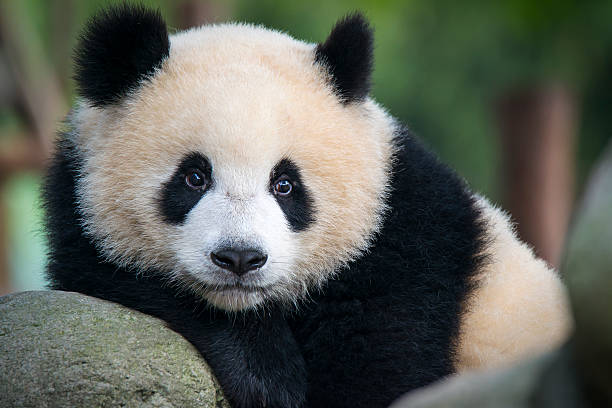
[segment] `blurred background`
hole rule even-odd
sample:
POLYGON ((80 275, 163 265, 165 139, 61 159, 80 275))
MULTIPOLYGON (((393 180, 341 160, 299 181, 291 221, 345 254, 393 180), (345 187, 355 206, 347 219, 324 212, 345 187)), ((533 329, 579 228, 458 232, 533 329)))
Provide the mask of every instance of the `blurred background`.
MULTIPOLYGON (((348 12, 361 9, 371 21, 376 31, 376 57, 373 96, 407 125, 479 192, 512 213, 522 237, 553 266, 559 265, 572 210, 592 166, 612 134, 612 2, 567 0, 451 1, 402 0, 338 1, 312 0, 308 2, 229 0, 163 0, 142 2, 161 9, 172 31, 202 24, 237 20, 266 25, 310 42, 323 41, 336 20, 348 12)), ((70 55, 83 25, 96 10, 114 1, 90 0, 1 0, 0 5, 0 293, 44 288, 45 242, 39 198, 40 183, 56 130, 75 98, 70 55)))

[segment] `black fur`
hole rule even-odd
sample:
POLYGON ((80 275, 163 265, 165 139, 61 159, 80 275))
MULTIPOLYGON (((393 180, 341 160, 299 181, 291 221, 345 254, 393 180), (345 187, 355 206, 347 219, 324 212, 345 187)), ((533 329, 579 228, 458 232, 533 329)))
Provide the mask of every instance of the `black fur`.
POLYGON ((297 232, 305 230, 315 221, 314 215, 314 205, 312 197, 302 180, 299 169, 295 163, 288 159, 283 159, 276 165, 271 173, 270 182, 270 192, 273 193, 273 188, 276 180, 280 177, 284 175, 292 182, 293 188, 290 196, 284 197, 276 195, 275 197, 280 207, 283 211, 293 231, 297 232))
POLYGON ((199 201, 206 191, 212 187, 212 168, 207 158, 196 152, 186 155, 178 166, 175 172, 167 182, 163 185, 160 193, 159 208, 162 216, 168 223, 175 224, 179 224, 183 223, 189 212, 199 201), (185 178, 191 170, 199 170, 204 177, 207 183, 207 188, 200 190, 195 190, 186 185, 185 178))
POLYGON ((337 23, 324 43, 318 45, 315 52, 315 61, 322 64, 328 69, 333 81, 334 88, 343 102, 348 103, 361 101, 367 96, 370 90, 371 75, 373 67, 373 32, 367 20, 360 13, 355 13, 344 18, 337 23))
POLYGON ((384 407, 405 392, 430 383, 453 372, 453 362, 462 304, 471 291, 470 278, 481 263, 484 229, 471 195, 462 181, 403 130, 398 136, 401 145, 394 168, 393 190, 389 202, 392 208, 386 219, 383 230, 369 253, 353 263, 288 319, 283 311, 272 309, 264 315, 238 313, 235 319, 220 311, 211 314, 204 301, 167 285, 154 272, 140 276, 104 261, 82 229, 76 209, 75 181, 80 165, 78 154, 68 141, 62 141, 46 180, 44 192, 50 247, 48 273, 52 288, 83 293, 116 302, 165 320, 171 328, 193 343, 211 366, 229 399, 238 407, 262 406, 265 399, 268 407, 384 407))
POLYGON ((80 94, 88 100, 92 105, 100 107, 115 103, 137 87, 141 81, 151 76, 169 54, 169 41, 166 25, 159 11, 153 11, 140 6, 124 4, 106 9, 101 12, 90 21, 82 35, 75 54, 75 76, 80 94))

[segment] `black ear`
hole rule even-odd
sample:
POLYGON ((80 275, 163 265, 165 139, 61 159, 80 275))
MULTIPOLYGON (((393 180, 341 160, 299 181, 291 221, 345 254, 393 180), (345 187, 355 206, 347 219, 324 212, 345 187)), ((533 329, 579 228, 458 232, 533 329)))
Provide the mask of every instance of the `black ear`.
POLYGON ((169 54, 169 40, 166 25, 159 11, 149 10, 143 6, 124 4, 101 11, 90 20, 81 37, 75 53, 75 77, 80 94, 95 106, 102 107, 116 102, 138 86, 139 82, 150 76, 169 54))
POLYGON ((325 65, 332 77, 336 91, 345 103, 363 100, 368 95, 370 88, 370 79, 373 66, 373 31, 364 16, 359 13, 355 13, 344 18, 337 22, 326 41, 316 47, 315 61, 325 65))

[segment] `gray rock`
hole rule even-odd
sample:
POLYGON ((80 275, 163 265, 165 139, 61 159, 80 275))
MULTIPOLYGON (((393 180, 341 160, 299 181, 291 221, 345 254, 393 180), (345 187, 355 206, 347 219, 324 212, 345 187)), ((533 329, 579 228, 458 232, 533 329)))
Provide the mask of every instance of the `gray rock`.
POLYGON ((0 407, 227 407, 219 387, 206 364, 193 347, 179 335, 165 327, 161 321, 112 303, 74 293, 54 291, 40 291, 13 294, 0 298, 0 407))
POLYGON ((577 367, 587 392, 594 406, 612 406, 612 142, 590 179, 586 194, 578 210, 567 246, 565 262, 563 266, 564 276, 567 281, 576 323, 575 339, 577 367))
POLYGON ((572 346, 568 344, 558 350, 537 357, 508 368, 478 372, 466 373, 440 381, 430 386, 411 392, 393 404, 392 408, 524 408, 530 407, 547 408, 569 408, 581 406, 583 397, 577 386, 572 358, 572 346))

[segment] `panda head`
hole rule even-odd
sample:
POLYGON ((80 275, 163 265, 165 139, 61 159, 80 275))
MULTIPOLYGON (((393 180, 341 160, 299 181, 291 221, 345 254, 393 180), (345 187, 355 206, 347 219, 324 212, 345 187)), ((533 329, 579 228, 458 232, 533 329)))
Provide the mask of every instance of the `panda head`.
POLYGON ((199 27, 169 36, 160 13, 133 6, 120 6, 101 13, 91 20, 76 51, 76 78, 81 97, 70 119, 73 130, 71 137, 81 164, 77 178, 77 203, 83 227, 106 260, 139 273, 158 273, 169 283, 194 292, 225 310, 239 310, 265 304, 266 300, 293 302, 334 275, 340 268, 366 250, 381 223, 388 186, 388 173, 393 154, 393 120, 367 96, 372 62, 372 33, 366 21, 357 14, 339 21, 324 44, 308 44, 272 30, 245 24, 225 24, 199 27))

